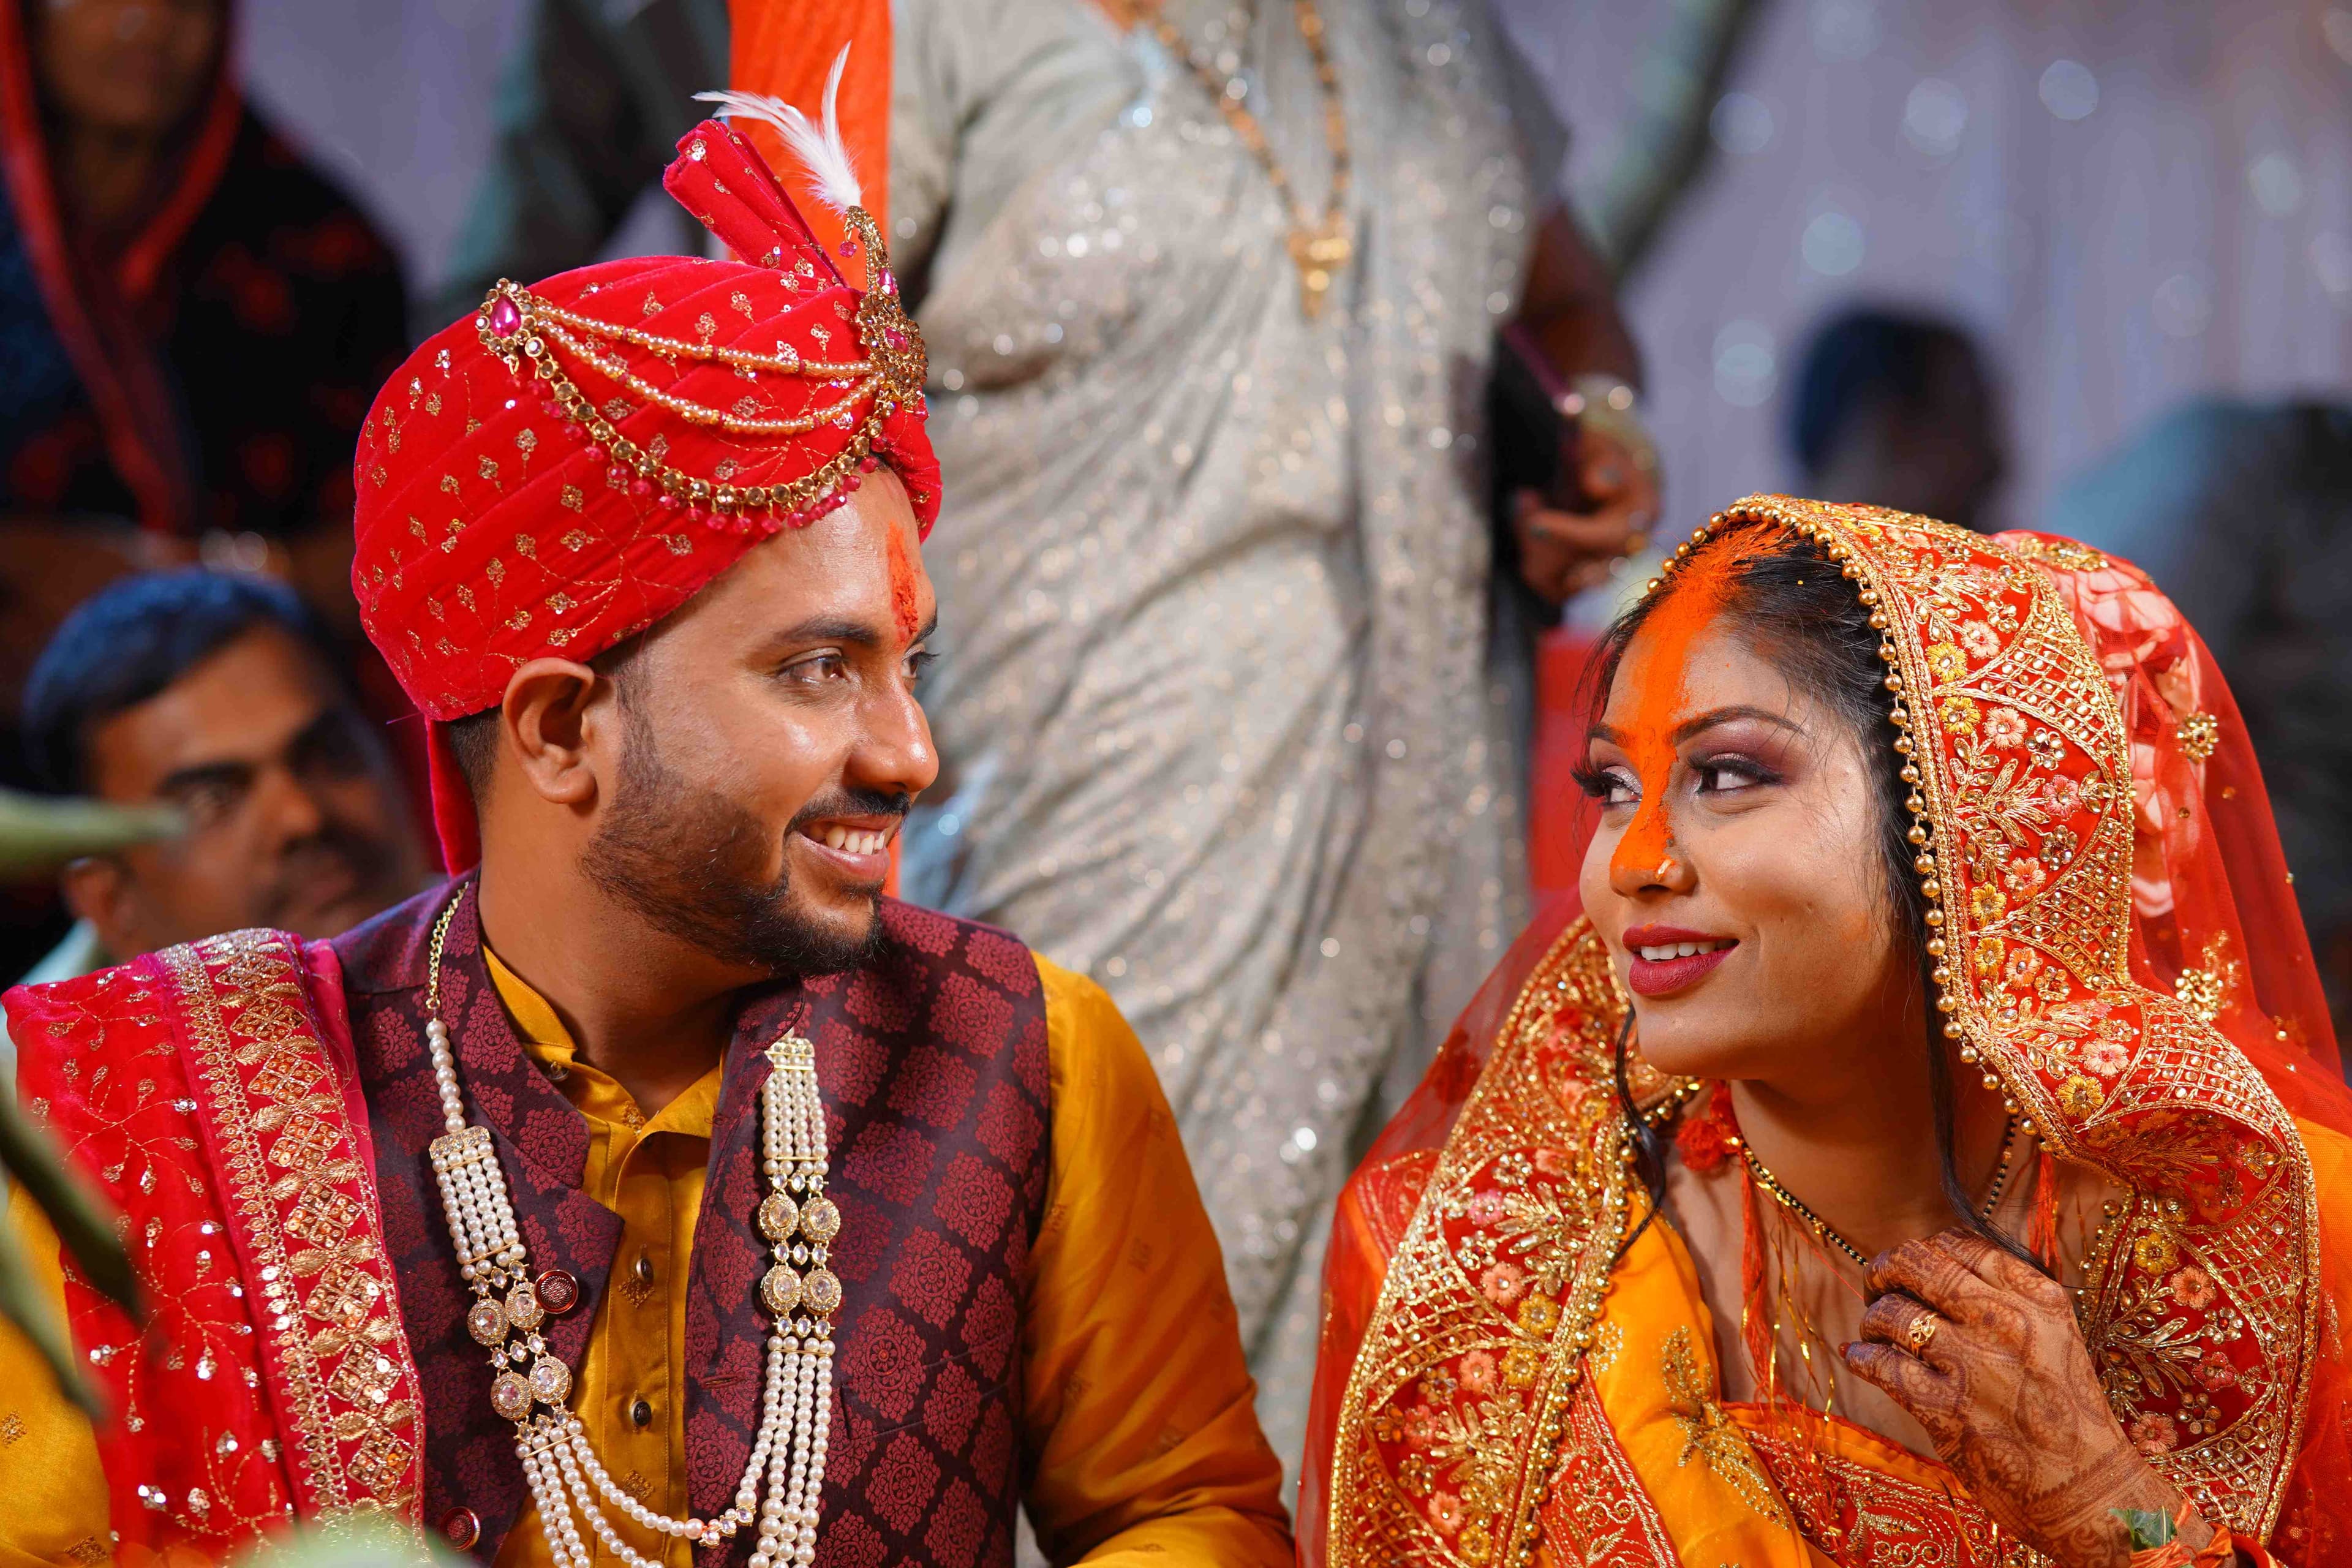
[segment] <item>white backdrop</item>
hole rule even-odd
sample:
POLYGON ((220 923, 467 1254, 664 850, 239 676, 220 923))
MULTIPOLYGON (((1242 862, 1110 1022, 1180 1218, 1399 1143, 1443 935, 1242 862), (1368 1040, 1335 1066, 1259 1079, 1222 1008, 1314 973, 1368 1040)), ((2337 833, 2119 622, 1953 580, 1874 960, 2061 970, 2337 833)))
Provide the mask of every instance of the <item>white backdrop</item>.
MULTIPOLYGON (((1714 160, 1630 291, 1627 303, 1646 353, 1675 509, 1687 515, 1791 478, 1781 451, 1782 395, 1807 327, 1832 304, 1862 295, 1951 310, 1980 334, 2005 384, 2016 458, 2005 515, 2030 521, 2056 482, 2153 413, 2190 391, 2340 388, 2352 379, 2352 0, 2141 1, 1775 0, 1717 114, 1714 160)), ((247 75, 259 100, 371 205, 410 257, 420 289, 438 278, 486 148, 495 78, 519 29, 517 0, 246 0, 247 75)), ((1624 0, 1498 0, 1580 134, 1567 175, 1589 188, 1640 82, 1633 64, 1658 22, 1658 7, 1624 0)))
MULTIPOLYGON (((1716 119, 1714 162, 1630 289, 1627 304, 1646 356, 1675 511, 1699 514, 1749 490, 1794 482, 1783 446, 1786 396, 1808 328, 1833 305, 1861 296, 1951 310, 1978 333, 2005 385, 2014 458, 2002 519, 2030 523, 2058 483, 2145 418, 2194 390, 2343 389, 2352 379, 2352 8, 2309 0, 2125 3, 1890 4, 1865 0, 1779 0, 1762 18, 1716 119)), ((1627 65, 1655 22, 1654 7, 1500 0, 1580 136, 1569 163, 1571 186, 1590 188, 1611 156, 1611 129, 1640 89, 1627 65)))
POLYGON ((368 207, 409 263, 412 294, 423 292, 439 279, 488 151, 495 84, 521 27, 519 0, 239 0, 245 79, 258 106, 368 207))

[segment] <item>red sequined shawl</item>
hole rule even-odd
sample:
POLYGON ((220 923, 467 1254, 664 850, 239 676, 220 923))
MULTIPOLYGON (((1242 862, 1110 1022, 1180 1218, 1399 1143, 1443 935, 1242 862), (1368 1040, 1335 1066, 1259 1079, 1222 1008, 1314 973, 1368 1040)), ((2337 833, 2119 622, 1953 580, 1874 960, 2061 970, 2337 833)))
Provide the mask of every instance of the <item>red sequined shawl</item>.
POLYGON ((98 1429, 119 1546, 233 1547, 293 1516, 326 1521, 372 1511, 418 1523, 422 1493, 419 1378, 401 1324, 337 961, 322 943, 306 949, 283 932, 245 931, 178 947, 70 982, 7 994, 11 1026, 20 1047, 20 1093, 76 1163, 130 1218, 129 1244, 152 1316, 144 1333, 68 1268, 65 1290, 74 1342, 120 1417, 98 1429))

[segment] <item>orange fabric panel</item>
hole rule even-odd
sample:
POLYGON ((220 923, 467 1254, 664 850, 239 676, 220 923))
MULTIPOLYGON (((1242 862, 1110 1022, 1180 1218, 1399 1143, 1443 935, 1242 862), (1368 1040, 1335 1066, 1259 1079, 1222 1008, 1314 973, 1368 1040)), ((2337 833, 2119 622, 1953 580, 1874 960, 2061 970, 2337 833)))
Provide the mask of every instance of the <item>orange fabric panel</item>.
MULTIPOLYGON (((866 207, 887 236, 887 131, 891 92, 892 27, 888 0, 730 0, 731 28, 730 87, 775 96, 816 117, 833 61, 844 43, 853 46, 837 102, 843 134, 862 186, 866 207)), ((845 234, 837 215, 815 198, 805 171, 786 153, 781 137, 770 127, 745 121, 738 125, 769 159, 814 229, 837 252, 845 234)))

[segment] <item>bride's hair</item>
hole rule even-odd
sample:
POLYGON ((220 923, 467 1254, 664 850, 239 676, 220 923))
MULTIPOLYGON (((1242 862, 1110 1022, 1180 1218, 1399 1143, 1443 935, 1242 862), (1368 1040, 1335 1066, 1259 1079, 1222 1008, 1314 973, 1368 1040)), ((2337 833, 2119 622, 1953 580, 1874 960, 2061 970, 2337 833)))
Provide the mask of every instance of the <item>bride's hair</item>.
MULTIPOLYGON (((1926 899, 1911 869, 1916 851, 1907 840, 1910 785, 1902 781, 1878 631, 1853 583, 1811 541, 1784 531, 1769 549, 1742 549, 1709 563, 1703 545, 1676 574, 1702 569, 1722 573, 1722 614, 1749 637, 1755 650, 1802 690, 1839 716, 1859 741, 1876 804, 1876 847, 1886 911, 1901 949, 1913 956, 1912 970, 1922 1003, 1930 995, 1926 899)), ((1957 1222, 2029 1262, 2032 1256, 2015 1241, 1979 1218, 1958 1173, 1954 1144, 1955 1085, 1939 1030, 1940 1014, 1923 1005, 1933 1112, 1945 1193, 1957 1222)), ((1654 1215, 1663 1199, 1671 1129, 1653 1126, 1636 1112, 1622 1067, 1633 1026, 1631 1011, 1618 1046, 1618 1093, 1654 1215)), ((1597 719, 1628 646, 1664 595, 1653 594, 1630 608, 1604 634, 1594 666, 1591 710, 1597 719)))

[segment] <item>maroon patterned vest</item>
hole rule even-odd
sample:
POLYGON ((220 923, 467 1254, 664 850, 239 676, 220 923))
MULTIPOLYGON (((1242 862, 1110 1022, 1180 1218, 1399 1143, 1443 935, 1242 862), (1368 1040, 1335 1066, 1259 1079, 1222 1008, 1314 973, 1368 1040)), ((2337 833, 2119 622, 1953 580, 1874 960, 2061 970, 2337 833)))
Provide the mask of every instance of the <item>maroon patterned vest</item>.
MULTIPOLYGON (((777 984, 746 996, 725 1067, 689 1271, 685 1382, 689 1500, 699 1517, 729 1508, 759 1422, 766 1317, 754 1299, 766 1249, 756 1232, 758 1092, 769 1067, 761 1048, 789 1026, 814 1040, 833 1152, 830 1188, 845 1221, 832 1264, 846 1287, 817 1560, 820 1568, 1008 1564, 1022 1485, 1018 1384, 1024 1270, 1045 1207, 1051 1112, 1044 992, 1033 956, 1017 940, 991 928, 886 900, 880 955, 856 972, 777 984)), ((424 895, 336 941, 375 1150, 386 1241, 398 1270, 401 1314, 421 1377, 426 1436, 425 1520, 429 1527, 465 1509, 479 1521, 473 1556, 491 1563, 528 1500, 510 1425, 489 1408, 488 1362, 462 1323, 470 1299, 457 1275, 425 1148, 442 1128, 424 1035, 427 939, 447 890, 424 895)), ((566 1268, 582 1285, 580 1304, 551 1325, 550 1342, 576 1367, 614 1265, 620 1219, 580 1191, 590 1139, 583 1116, 527 1057, 487 974, 473 897, 467 897, 446 940, 441 995, 471 1114, 495 1133, 533 1268, 566 1268)), ((745 1563, 753 1545, 751 1533, 697 1552, 697 1568, 745 1563)))

